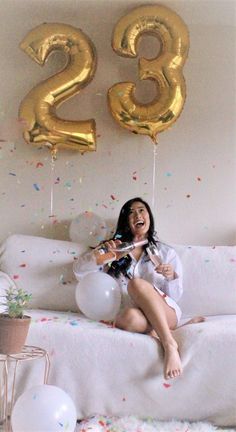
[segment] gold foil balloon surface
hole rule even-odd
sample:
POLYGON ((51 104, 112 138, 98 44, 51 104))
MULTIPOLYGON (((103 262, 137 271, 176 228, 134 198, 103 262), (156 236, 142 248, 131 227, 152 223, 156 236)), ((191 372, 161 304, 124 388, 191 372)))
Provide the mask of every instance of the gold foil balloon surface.
POLYGON ((188 54, 189 44, 189 39, 188 30, 182 19, 172 10, 164 6, 154 5, 139 7, 133 10, 119 20, 114 29, 112 46, 114 51, 121 56, 133 58, 137 57, 137 48, 140 37, 144 34, 154 35, 159 38, 161 45, 160 55, 153 59, 140 58, 139 63, 139 76, 141 80, 148 79, 154 80, 158 88, 156 96, 150 103, 146 104, 138 103, 135 97, 135 91, 136 85, 132 82, 123 82, 113 85, 108 92, 108 101, 112 115, 117 122, 122 126, 137 134, 144 134, 150 136, 153 141, 156 142, 156 135, 169 127, 176 121, 182 110, 186 96, 186 88, 182 70, 184 64, 188 54))
POLYGON ((21 49, 25 51, 32 59, 43 66, 53 50, 61 50, 67 55, 68 61, 64 69, 60 71, 51 77, 40 83, 29 92, 20 104, 19 113, 19 117, 25 126, 23 136, 27 143, 38 145, 44 144, 50 148, 54 157, 58 148, 72 149, 82 153, 96 150, 96 127, 95 120, 91 119, 84 121, 76 121, 64 120, 57 117, 56 112, 56 108, 66 100, 78 93, 91 81, 95 73, 96 67, 96 54, 95 49, 91 41, 81 30, 66 24, 54 23, 46 23, 38 26, 31 30, 20 44, 21 49))

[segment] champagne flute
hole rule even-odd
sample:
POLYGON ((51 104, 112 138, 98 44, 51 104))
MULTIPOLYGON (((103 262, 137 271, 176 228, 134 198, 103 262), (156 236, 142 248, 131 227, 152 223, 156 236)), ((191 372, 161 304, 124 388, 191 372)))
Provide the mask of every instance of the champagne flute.
POLYGON ((160 253, 157 246, 153 243, 151 242, 146 249, 150 259, 152 262, 155 268, 159 266, 162 262, 161 258, 160 253))

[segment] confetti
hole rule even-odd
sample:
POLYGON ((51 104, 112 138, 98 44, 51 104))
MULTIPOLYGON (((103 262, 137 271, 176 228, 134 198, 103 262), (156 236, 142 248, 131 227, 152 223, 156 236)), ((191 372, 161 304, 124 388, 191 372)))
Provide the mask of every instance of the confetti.
POLYGON ((163 383, 163 385, 166 389, 167 388, 171 387, 171 385, 166 383, 163 383))
POLYGON ((190 198, 191 196, 192 195, 188 194, 187 193, 186 198, 190 198))
POLYGON ((137 171, 134 171, 132 174, 132 179, 136 181, 137 179, 137 171))
POLYGON ((36 191, 40 191, 40 188, 37 183, 34 183, 33 186, 36 191))
POLYGON ((68 323, 72 326, 78 326, 79 325, 78 321, 74 320, 73 320, 68 323))
POLYGON ((13 278, 14 280, 19 279, 19 275, 13 275, 13 278))
POLYGON ((112 193, 110 196, 112 200, 116 200, 116 198, 112 193))
POLYGON ((201 177, 197 177, 197 180, 200 181, 202 180, 201 177))
POLYGON ((11 172, 10 171, 9 175, 14 176, 16 176, 16 174, 11 172))
POLYGON ((26 264, 24 263, 22 264, 20 264, 19 267, 24 268, 26 267, 26 264))
POLYGON ((39 162, 36 164, 36 168, 42 167, 45 165, 41 162, 39 162))
POLYGON ((64 187, 68 188, 66 189, 71 189, 72 185, 70 181, 66 181, 68 182, 65 182, 64 187))

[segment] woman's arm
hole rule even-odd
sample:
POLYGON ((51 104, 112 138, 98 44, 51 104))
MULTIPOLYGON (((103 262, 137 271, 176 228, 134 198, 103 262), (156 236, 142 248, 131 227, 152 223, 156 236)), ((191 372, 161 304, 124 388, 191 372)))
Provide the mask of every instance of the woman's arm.
POLYGON ((75 276, 78 280, 87 274, 101 270, 103 270, 105 265, 117 259, 117 255, 114 251, 108 250, 110 246, 111 247, 115 247, 115 244, 119 244, 112 241, 105 243, 105 250, 101 245, 93 250, 88 251, 80 256, 74 263, 73 269, 75 276))
POLYGON ((77 280, 79 280, 84 276, 89 273, 98 271, 102 269, 101 265, 97 263, 96 257, 94 251, 95 250, 90 250, 79 256, 77 260, 74 262, 73 267, 74 274, 77 280))
POLYGON ((165 286, 166 294, 172 298, 177 302, 181 297, 183 292, 183 275, 182 264, 179 258, 174 249, 170 248, 167 255, 167 264, 168 264, 173 267, 172 268, 174 272, 174 278, 170 280, 166 279, 165 280, 165 286))
POLYGON ((168 248, 164 247, 162 250, 162 256, 163 262, 159 265, 155 269, 157 273, 162 274, 165 278, 163 282, 163 289, 165 293, 176 301, 178 301, 182 295, 183 291, 182 282, 182 265, 180 260, 174 249, 168 247, 168 248))

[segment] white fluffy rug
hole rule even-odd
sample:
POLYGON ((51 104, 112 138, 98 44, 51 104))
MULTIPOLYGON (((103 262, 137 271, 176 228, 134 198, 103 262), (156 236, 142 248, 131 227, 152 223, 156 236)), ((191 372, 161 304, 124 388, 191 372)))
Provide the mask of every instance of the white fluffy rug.
POLYGON ((219 428, 205 422, 194 422, 194 423, 174 421, 168 422, 161 422, 151 418, 141 419, 132 416, 120 417, 114 417, 94 416, 83 420, 77 425, 76 432, 217 432, 235 432, 235 429, 219 428))

